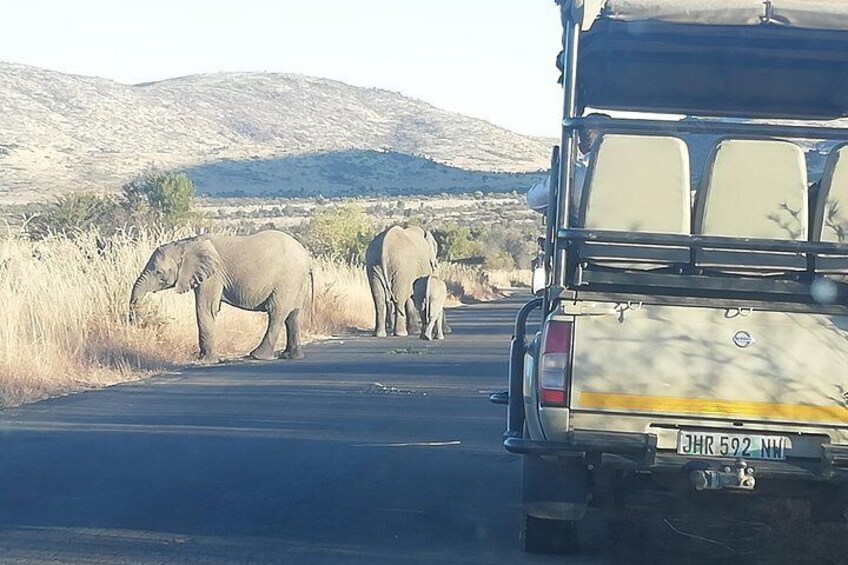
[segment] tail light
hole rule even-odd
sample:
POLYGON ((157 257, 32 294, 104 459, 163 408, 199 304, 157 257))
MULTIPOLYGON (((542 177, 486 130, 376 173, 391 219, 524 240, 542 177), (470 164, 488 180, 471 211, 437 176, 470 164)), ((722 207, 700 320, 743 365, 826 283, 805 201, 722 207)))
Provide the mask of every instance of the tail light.
POLYGON ((549 321, 543 332, 539 368, 539 397, 542 406, 567 406, 568 399, 567 388, 571 352, 572 330, 572 321, 549 321))

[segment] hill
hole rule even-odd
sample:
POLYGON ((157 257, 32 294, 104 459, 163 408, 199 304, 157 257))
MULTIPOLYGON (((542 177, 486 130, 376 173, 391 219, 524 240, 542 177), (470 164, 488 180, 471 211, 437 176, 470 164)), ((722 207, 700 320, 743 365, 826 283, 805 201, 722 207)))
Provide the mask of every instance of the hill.
POLYGON ((70 75, 22 65, 0 63, 0 200, 31 200, 75 190, 113 190, 150 164, 193 172, 202 191, 212 194, 248 193, 253 194, 350 194, 373 186, 379 190, 408 192, 413 185, 431 185, 415 176, 423 171, 440 179, 438 191, 458 191, 465 186, 486 187, 488 180, 499 179, 493 190, 521 189, 527 184, 520 173, 547 169, 550 141, 517 134, 483 121, 443 110, 394 92, 348 85, 340 82, 298 75, 259 73, 225 73, 184 77, 146 84, 127 85, 104 79, 70 75), (362 158, 373 177, 360 180, 362 158), (297 186, 286 184, 292 176, 297 186), (331 173, 329 167, 343 167, 331 173))

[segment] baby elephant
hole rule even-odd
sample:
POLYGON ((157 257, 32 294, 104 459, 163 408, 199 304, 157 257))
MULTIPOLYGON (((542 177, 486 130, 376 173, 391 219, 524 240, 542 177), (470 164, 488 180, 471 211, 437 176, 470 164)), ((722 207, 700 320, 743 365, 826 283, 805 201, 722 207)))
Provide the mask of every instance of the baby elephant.
POLYGON ((447 289, 444 281, 433 275, 416 279, 413 284, 413 301, 421 319, 421 331, 420 338, 425 340, 444 339, 445 327, 444 308, 447 298, 447 289))

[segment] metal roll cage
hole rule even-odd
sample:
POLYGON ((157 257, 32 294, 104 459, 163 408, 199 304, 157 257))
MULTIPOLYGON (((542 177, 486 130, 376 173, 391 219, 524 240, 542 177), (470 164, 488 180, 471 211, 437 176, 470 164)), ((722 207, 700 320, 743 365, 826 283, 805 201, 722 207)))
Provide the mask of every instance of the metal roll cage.
MULTIPOLYGON (((566 291, 579 291, 577 284, 586 282, 575 275, 575 255, 579 255, 580 243, 590 242, 685 246, 695 255, 701 247, 717 245, 724 249, 765 252, 787 252, 803 254, 809 258, 807 274, 800 277, 808 283, 815 279, 815 255, 825 253, 845 257, 848 265, 848 245, 810 242, 762 241, 732 238, 714 238, 698 236, 664 236, 657 234, 627 234, 584 230, 570 226, 578 131, 587 129, 610 133, 648 133, 660 131, 675 134, 707 134, 733 136, 758 136, 813 140, 848 141, 848 128, 837 128, 789 124, 741 123, 708 119, 671 121, 665 120, 603 118, 595 116, 582 117, 578 115, 582 106, 578 90, 578 67, 582 24, 577 21, 568 1, 559 0, 563 32, 561 63, 563 75, 563 114, 560 149, 555 148, 552 156, 551 193, 547 210, 545 256, 551 275, 544 295, 543 310, 546 314, 552 312, 560 296, 566 291)), ((777 287, 779 295, 785 293, 768 280, 756 294, 756 299, 764 299, 777 287)), ((610 292, 618 288, 606 277, 600 277, 605 280, 604 290, 610 292)), ((626 285, 620 289, 626 293, 634 290, 626 285)), ((656 282, 662 276, 654 275, 656 282)), ((758 286, 752 283, 747 288, 758 286)))

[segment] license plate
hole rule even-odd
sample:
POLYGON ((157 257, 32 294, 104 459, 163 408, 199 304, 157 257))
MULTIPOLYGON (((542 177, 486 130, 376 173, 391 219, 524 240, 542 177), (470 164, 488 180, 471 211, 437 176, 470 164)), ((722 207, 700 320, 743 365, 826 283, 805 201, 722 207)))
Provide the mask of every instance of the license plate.
POLYGON ((677 453, 688 456, 729 457, 762 460, 786 460, 786 449, 792 446, 788 437, 767 435, 716 433, 683 430, 678 433, 677 453))

